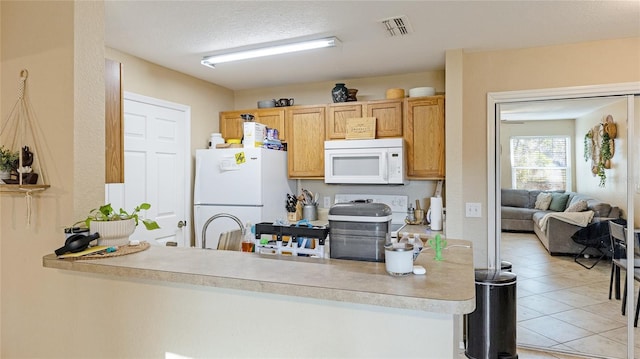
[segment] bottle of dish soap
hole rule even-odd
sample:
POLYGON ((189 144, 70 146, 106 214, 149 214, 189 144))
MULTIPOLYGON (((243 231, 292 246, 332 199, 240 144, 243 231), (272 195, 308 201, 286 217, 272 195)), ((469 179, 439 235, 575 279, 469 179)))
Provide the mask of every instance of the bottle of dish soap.
POLYGON ((254 251, 255 243, 254 235, 255 231, 255 227, 252 226, 250 222, 247 222, 245 228, 245 232, 243 240, 241 246, 243 252, 252 252, 254 251))

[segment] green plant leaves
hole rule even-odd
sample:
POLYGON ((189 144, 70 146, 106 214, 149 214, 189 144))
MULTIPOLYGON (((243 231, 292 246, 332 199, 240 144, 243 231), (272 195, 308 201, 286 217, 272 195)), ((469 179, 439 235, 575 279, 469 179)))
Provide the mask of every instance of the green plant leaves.
MULTIPOLYGON (((116 213, 111 204, 106 204, 96 209, 91 210, 88 216, 84 222, 88 229, 91 221, 113 221, 130 219, 134 219, 137 227, 139 220, 138 212, 141 210, 147 210, 151 208, 151 205, 147 203, 143 203, 133 209, 135 210, 130 214, 123 209, 121 207, 117 213, 116 213)), ((148 219, 144 219, 143 222, 147 230, 160 229, 159 225, 155 221, 148 219)))
POLYGON ((158 229, 160 228, 157 222, 147 219, 145 219, 142 221, 145 226, 147 230, 151 230, 158 229))

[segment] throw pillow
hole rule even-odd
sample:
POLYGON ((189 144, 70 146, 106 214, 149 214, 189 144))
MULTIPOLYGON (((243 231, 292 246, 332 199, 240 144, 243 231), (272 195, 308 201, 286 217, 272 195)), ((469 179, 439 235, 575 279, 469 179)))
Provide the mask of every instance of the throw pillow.
POLYGON ((535 204, 535 209, 546 210, 549 208, 552 198, 552 193, 542 192, 538 194, 535 204))
POLYGON ((557 212, 564 211, 567 205, 567 203, 569 196, 568 194, 554 193, 553 192, 551 202, 549 206, 549 210, 555 211, 557 212))
POLYGON ((588 206, 586 201, 584 200, 579 200, 574 203, 565 209, 565 212, 581 212, 587 210, 588 206))

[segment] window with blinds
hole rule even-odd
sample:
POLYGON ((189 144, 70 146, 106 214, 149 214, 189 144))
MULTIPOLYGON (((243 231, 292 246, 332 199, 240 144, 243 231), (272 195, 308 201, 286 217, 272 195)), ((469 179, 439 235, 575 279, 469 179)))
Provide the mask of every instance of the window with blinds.
POLYGON ((570 139, 565 136, 535 136, 529 137, 517 136, 510 139, 511 154, 512 188, 518 189, 541 190, 569 190, 570 164, 570 139))

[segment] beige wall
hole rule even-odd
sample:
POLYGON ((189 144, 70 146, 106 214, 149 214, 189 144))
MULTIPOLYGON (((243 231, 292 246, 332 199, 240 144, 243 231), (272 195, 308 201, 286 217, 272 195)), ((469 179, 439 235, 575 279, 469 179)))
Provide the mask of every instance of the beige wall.
MULTIPOLYGON (((103 8, 101 2, 25 2, 1 1, 1 89, 0 113, 3 121, 8 118, 11 109, 17 98, 18 75, 21 69, 28 69, 27 97, 32 106, 34 116, 44 135, 45 141, 39 144, 35 155, 43 162, 51 187, 46 192, 34 195, 31 207, 31 224, 27 223, 27 201, 24 195, 3 193, 0 197, 0 226, 1 324, 2 332, 0 357, 47 357, 57 347, 69 340, 69 333, 78 332, 69 324, 58 325, 69 320, 62 310, 75 301, 73 296, 84 289, 74 285, 74 279, 58 279, 56 273, 41 268, 41 256, 60 246, 64 239, 62 229, 74 222, 78 215, 103 198, 104 158, 104 113, 103 49, 101 42, 94 40, 103 38, 103 8), (74 37, 86 33, 87 37, 74 37)), ((90 332, 85 328, 79 332, 90 332)))
POLYGON ((257 101, 284 98, 294 98, 295 105, 311 105, 332 103, 331 90, 338 82, 345 83, 345 87, 358 89, 357 100, 362 101, 385 99, 386 90, 390 88, 403 88, 407 96, 410 88, 427 86, 432 87, 439 93, 444 93, 444 71, 428 71, 422 72, 398 75, 365 78, 343 79, 332 81, 313 83, 235 91, 235 109, 248 109, 257 107, 257 101))
MULTIPOLYGON (((162 357, 169 353, 198 357, 242 355, 251 356, 264 355, 297 357, 309 347, 307 339, 283 345, 264 334, 269 332, 332 333, 332 345, 323 347, 326 356, 357 355, 364 345, 382 355, 392 356, 384 341, 372 346, 365 339, 384 330, 395 332, 424 330, 432 316, 413 312, 244 292, 88 275, 42 268, 41 258, 64 243, 62 229, 100 202, 104 195, 104 91, 103 4, 97 1, 23 2, 1 1, 0 6, 1 64, 1 89, 0 115, 5 118, 16 98, 17 73, 23 68, 29 68, 29 95, 45 135, 48 152, 42 155, 50 172, 51 189, 33 198, 33 217, 31 226, 25 226, 25 197, 2 194, 0 198, 0 273, 1 277, 0 356, 4 358, 86 357, 121 358, 162 357), (260 308, 286 308, 298 314, 290 318, 278 311, 255 311, 260 308), (256 345, 242 345, 242 335, 257 339, 256 345), (335 330, 335 318, 340 318, 343 329, 335 330), (350 337, 355 332, 369 335, 350 337)), ((212 85, 198 83, 139 62, 123 54, 121 58, 109 50, 109 56, 125 63, 125 90, 191 106, 193 118, 204 118, 213 113, 213 126, 191 127, 202 134, 202 142, 217 125, 217 112, 231 102, 232 93, 212 85), (179 94, 191 87, 193 93, 204 89, 210 94, 197 101, 214 103, 211 108, 191 102, 187 94, 179 94), (145 77, 156 82, 152 85, 145 84, 145 77)))
MULTIPOLYGON (((461 161, 463 168, 462 201, 455 206, 464 206, 464 202, 479 202, 483 204, 483 219, 464 218, 462 238, 473 240, 474 244, 474 258, 476 267, 483 267, 487 265, 487 211, 495 211, 497 208, 488 208, 487 187, 487 93, 494 92, 620 83, 640 80, 640 38, 623 39, 514 50, 465 53, 462 68, 464 78, 462 87, 463 109, 462 117, 447 115, 447 121, 462 122, 462 154, 460 158, 451 158, 447 155, 447 166, 453 161, 461 161)), ((447 142, 460 140, 460 134, 447 132, 447 142)), ((453 87, 451 93, 447 87, 448 100, 458 89, 453 87)), ((451 197, 447 205, 451 207, 451 197)))
POLYGON ((618 100, 613 104, 600 109, 593 113, 576 119, 576 172, 579 179, 576 190, 607 202, 623 209, 623 217, 627 217, 626 209, 627 201, 626 175, 627 171, 627 104, 626 97, 618 100), (583 157, 584 149, 584 136, 590 129, 604 121, 607 115, 612 115, 617 127, 618 137, 614 140, 615 146, 615 151, 612 161, 612 169, 605 169, 606 181, 604 188, 599 186, 600 176, 594 176, 591 171, 591 161, 585 162, 583 157))
POLYGON ((232 108, 234 101, 234 93, 229 89, 180 73, 107 47, 105 57, 118 61, 123 64, 123 87, 125 91, 184 105, 191 107, 191 142, 192 156, 195 156, 195 149, 207 148, 210 133, 219 131, 219 121, 218 116, 219 112, 232 108))
MULTIPOLYGON (((191 171, 189 183, 193 183, 195 174, 195 150, 208 147, 211 132, 219 132, 219 112, 232 107, 234 95, 231 90, 166 68, 125 53, 106 47, 105 57, 122 63, 123 70, 123 91, 129 92, 183 105, 190 106, 191 121, 190 125, 191 171)), ((193 224, 191 227, 191 242, 194 243, 195 236, 193 224)), ((188 204, 192 203, 192 193, 188 193, 188 204)))
MULTIPOLYGON (((372 345, 366 337, 354 341, 348 334, 384 323, 388 332, 419 331, 425 321, 408 312, 276 296, 260 296, 254 293, 160 283, 81 274, 42 268, 41 257, 63 244, 62 229, 103 198, 103 103, 104 84, 101 79, 104 54, 103 43, 103 10, 101 2, 49 2, 1 1, 0 6, 0 116, 4 120, 16 99, 17 76, 21 68, 29 68, 29 96, 46 137, 47 152, 41 155, 47 162, 52 188, 34 197, 32 225, 27 228, 25 220, 26 206, 24 197, 1 194, 0 199, 0 331, 0 356, 4 358, 27 357, 162 357, 167 352, 199 357, 242 353, 256 355, 233 339, 249 334, 261 339, 267 353, 282 352, 262 334, 270 330, 280 333, 291 331, 334 333, 336 319, 353 324, 336 331, 344 340, 336 340, 327 356, 354 355, 353 348, 372 345), (258 305, 290 309, 309 315, 302 320, 271 312, 246 314, 246 308, 255 309, 258 305)), ((486 92, 518 89, 638 81, 638 40, 621 40, 548 48, 466 54, 457 53, 458 67, 465 76, 448 93, 448 103, 460 103, 464 118, 451 110, 446 115, 462 133, 448 133, 448 147, 452 140, 458 144, 461 152, 448 151, 447 168, 459 168, 463 201, 486 202, 486 92)), ((126 90, 192 106, 192 118, 207 118, 210 110, 184 99, 175 88, 160 89, 165 82, 144 88, 141 76, 139 82, 130 78, 126 90)), ((463 221, 465 238, 473 240, 477 257, 486 251, 485 223, 463 221)), ((213 110, 214 125, 217 112, 233 101, 233 96, 225 90, 200 84, 220 98, 213 110)), ((191 144, 204 146, 210 128, 206 125, 196 129, 194 123, 191 130, 203 132, 191 144)), ((134 61, 125 60, 125 74, 132 71, 134 61)), ((155 72, 145 75, 155 78, 162 73, 155 72)), ((267 98, 288 96, 277 93, 267 98)), ((288 356, 296 357, 293 349, 288 356)))

